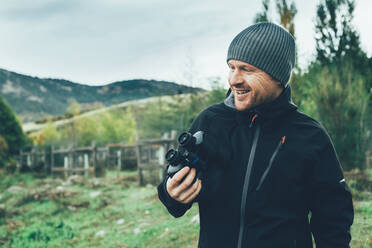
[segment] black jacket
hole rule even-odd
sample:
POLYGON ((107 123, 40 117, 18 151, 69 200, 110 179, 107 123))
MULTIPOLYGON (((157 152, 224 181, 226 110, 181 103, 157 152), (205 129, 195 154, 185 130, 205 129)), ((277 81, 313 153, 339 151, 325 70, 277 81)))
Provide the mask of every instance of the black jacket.
MULTIPOLYGON (((211 106, 200 113, 192 125, 190 132, 201 130, 205 133, 203 147, 200 151, 200 157, 208 162, 202 181, 202 189, 197 199, 200 216, 200 225, 199 248, 205 248, 282 248, 312 248, 312 233, 318 248, 349 248, 350 238, 350 227, 353 221, 353 208, 351 194, 345 182, 341 168, 331 140, 323 127, 313 119, 298 111, 291 101, 289 86, 274 102, 246 112, 238 111, 223 103, 211 106)), ((190 208, 192 204, 182 204, 171 198, 165 189, 166 178, 158 188, 159 198, 173 216, 180 217, 190 208)))

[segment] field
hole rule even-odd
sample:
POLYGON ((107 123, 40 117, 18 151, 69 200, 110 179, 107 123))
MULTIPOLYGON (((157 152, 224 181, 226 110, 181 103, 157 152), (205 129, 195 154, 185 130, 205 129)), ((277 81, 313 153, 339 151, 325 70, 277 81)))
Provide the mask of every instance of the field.
MULTIPOLYGON (((103 178, 85 178, 78 176, 72 176, 67 179, 49 178, 41 178, 31 174, 20 174, 8 176, 0 175, 0 247, 38 247, 96 247, 151 248, 197 247, 199 224, 197 206, 193 207, 183 218, 175 219, 168 214, 157 198, 156 187, 151 185, 138 188, 136 180, 136 172, 110 172, 103 178)), ((363 190, 352 188, 355 196, 354 202, 355 208, 355 222, 352 228, 353 239, 352 248, 372 248, 372 193, 363 190)), ((350 183, 352 187, 359 188, 355 180, 351 178, 350 183)))

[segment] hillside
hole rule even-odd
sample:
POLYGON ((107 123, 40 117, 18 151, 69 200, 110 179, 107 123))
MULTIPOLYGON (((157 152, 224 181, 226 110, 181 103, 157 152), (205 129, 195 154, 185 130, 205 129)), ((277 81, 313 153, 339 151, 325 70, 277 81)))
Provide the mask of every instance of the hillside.
POLYGON ((193 88, 171 82, 139 79, 115 82, 104 86, 92 86, 84 85, 65 80, 57 79, 32 77, 1 69, 0 70, 0 94, 8 103, 23 122, 34 121, 43 117, 54 115, 60 115, 64 113, 69 104, 69 99, 73 99, 82 104, 83 108, 88 109, 99 106, 108 106, 131 100, 141 99, 156 96, 171 95, 196 92, 203 90, 199 88, 193 88))
MULTIPOLYGON (((171 96, 157 96, 153 97, 148 97, 143 99, 137 100, 130 100, 117 104, 113 104, 108 107, 103 107, 99 108, 79 114, 78 116, 68 117, 63 118, 63 116, 57 116, 53 122, 53 124, 57 127, 63 126, 74 121, 84 118, 100 114, 111 110, 125 108, 131 106, 144 107, 149 104, 155 103, 160 100, 166 102, 170 102, 174 101, 171 96)), ((47 121, 43 120, 40 120, 35 122, 26 122, 22 123, 22 128, 25 133, 29 133, 38 132, 43 129, 47 126, 47 121)), ((182 94, 181 97, 186 97, 190 94, 182 94)))

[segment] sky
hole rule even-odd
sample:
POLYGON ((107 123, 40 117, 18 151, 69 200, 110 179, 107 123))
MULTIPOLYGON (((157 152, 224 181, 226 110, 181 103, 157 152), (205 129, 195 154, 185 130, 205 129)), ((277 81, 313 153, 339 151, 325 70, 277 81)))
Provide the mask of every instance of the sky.
MULTIPOLYGON (((0 68, 42 78, 58 78, 89 85, 103 85, 117 81, 141 78, 170 81, 208 89, 213 78, 219 77, 224 84, 228 70, 226 63, 227 48, 235 35, 253 23, 253 18, 262 8, 261 0, 204 0, 200 1, 180 0, 104 0, 35 0, 31 1, 1 0, 0 11, 0 68)), ((295 20, 299 66, 305 67, 314 56, 315 51, 314 28, 317 0, 295 0, 298 11, 295 20)), ((357 5, 354 14, 354 24, 360 35, 362 48, 372 57, 372 35, 370 31, 372 24, 372 0, 356 0, 357 5)))

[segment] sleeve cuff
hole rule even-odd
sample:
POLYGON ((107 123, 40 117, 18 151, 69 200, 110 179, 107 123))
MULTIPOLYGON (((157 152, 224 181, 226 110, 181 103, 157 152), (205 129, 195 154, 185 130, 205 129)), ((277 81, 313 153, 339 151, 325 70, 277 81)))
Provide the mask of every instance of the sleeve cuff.
POLYGON ((166 187, 166 183, 168 179, 168 175, 165 180, 158 186, 158 196, 162 203, 166 206, 168 210, 173 216, 177 217, 181 216, 191 207, 192 203, 186 204, 179 202, 171 197, 167 191, 166 187))

